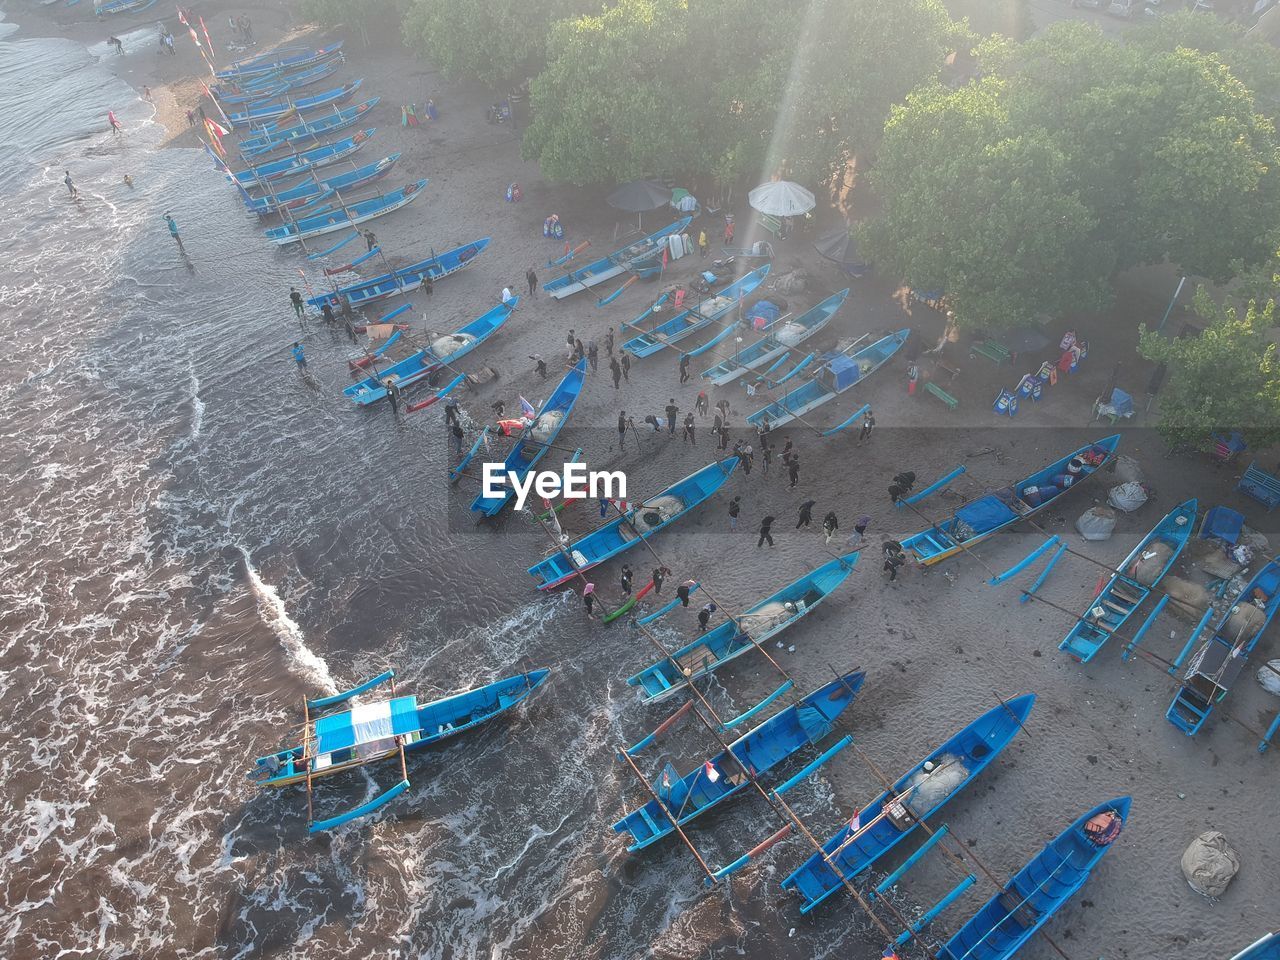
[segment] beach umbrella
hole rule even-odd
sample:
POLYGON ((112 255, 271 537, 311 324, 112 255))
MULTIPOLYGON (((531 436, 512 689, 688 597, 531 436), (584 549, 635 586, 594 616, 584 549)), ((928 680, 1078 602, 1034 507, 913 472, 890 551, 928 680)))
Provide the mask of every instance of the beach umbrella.
POLYGON ((786 181, 772 181, 756 187, 748 195, 749 206, 761 213, 777 217, 801 216, 813 209, 816 205, 816 199, 813 193, 794 182, 786 181))
POLYGON ((1034 353, 1043 349, 1050 344, 1049 339, 1038 329, 1031 327, 1025 327, 1012 330, 1002 338, 1003 345, 1016 354, 1034 353))
POLYGON ((817 238, 813 245, 816 251, 824 258, 838 265, 851 274, 860 275, 867 270, 868 264, 858 255, 856 243, 848 227, 839 227, 825 232, 817 238))
POLYGON ((607 198, 607 203, 614 208, 630 213, 640 213, 656 209, 669 203, 672 197, 672 191, 658 183, 646 180, 637 180, 620 185, 607 198))

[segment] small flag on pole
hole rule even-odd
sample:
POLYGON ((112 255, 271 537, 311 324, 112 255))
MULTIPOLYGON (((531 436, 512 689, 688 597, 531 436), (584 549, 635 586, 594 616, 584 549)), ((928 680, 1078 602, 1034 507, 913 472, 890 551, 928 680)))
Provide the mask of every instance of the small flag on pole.
POLYGON ((185 13, 181 7, 177 7, 177 12, 179 21, 184 25, 189 26, 189 23, 186 17, 185 13))
POLYGON ((711 761, 707 760, 704 765, 704 770, 708 781, 715 784, 720 778, 720 774, 711 761))
POLYGON ((519 401, 523 415, 528 418, 534 418, 536 415, 536 410, 523 396, 519 396, 519 401))
POLYGON ((854 816, 850 819, 849 824, 851 831, 856 832, 861 828, 860 819, 860 811, 855 811, 854 816))

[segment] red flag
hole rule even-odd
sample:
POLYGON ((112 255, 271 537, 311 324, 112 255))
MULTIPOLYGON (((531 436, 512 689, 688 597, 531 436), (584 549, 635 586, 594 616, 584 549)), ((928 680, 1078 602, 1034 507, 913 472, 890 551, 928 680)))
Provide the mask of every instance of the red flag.
POLYGON ((717 782, 720 778, 720 774, 711 761, 705 761, 704 768, 707 780, 712 783, 717 782))
POLYGON ((177 6, 177 12, 179 21, 184 25, 189 25, 189 23, 182 8, 177 6))
POLYGON ((203 47, 201 42, 194 29, 188 25, 188 29, 193 41, 197 47, 203 51, 203 47))
POLYGON ((202 16, 199 19, 200 25, 210 52, 212 53, 214 49, 211 39, 210 39, 208 31, 202 16))

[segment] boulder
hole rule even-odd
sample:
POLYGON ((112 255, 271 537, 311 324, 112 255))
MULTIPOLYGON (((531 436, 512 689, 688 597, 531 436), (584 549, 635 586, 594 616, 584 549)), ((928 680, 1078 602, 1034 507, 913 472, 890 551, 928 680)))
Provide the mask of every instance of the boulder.
POLYGON ((1184 852, 1181 861, 1183 875, 1192 889, 1203 896, 1213 898, 1222 896, 1231 880, 1240 870, 1239 858, 1222 833, 1215 831, 1207 831, 1197 837, 1184 852))

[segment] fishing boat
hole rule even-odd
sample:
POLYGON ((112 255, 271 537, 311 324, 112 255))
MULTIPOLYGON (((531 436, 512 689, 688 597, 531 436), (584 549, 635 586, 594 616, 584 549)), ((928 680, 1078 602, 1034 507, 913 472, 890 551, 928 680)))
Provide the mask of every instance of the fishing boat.
POLYGON ((826 299, 795 319, 783 319, 766 328, 762 337, 730 358, 702 372, 701 376, 716 386, 730 385, 742 375, 775 359, 823 329, 845 301, 850 291, 846 288, 826 299))
POLYGON ((1035 696, 1029 693, 989 710, 939 747, 875 799, 861 806, 855 816, 825 843, 820 854, 816 852, 782 882, 782 888, 802 897, 801 913, 807 913, 868 869, 938 810, 986 768, 1011 741, 1026 720, 1034 704, 1035 696))
POLYGON ((753 426, 759 428, 766 419, 772 429, 787 424, 850 389, 878 370, 900 350, 910 334, 910 329, 904 329, 880 339, 871 345, 849 352, 823 354, 821 365, 812 379, 786 393, 783 397, 746 417, 753 426))
MULTIPOLYGON (((675 345, 700 330, 714 323, 740 305, 743 298, 761 284, 770 271, 770 264, 745 275, 727 286, 717 294, 695 304, 624 343, 622 348, 638 358, 650 356, 669 346, 675 345)), ((627 326, 633 329, 641 329, 641 324, 647 319, 654 319, 660 316, 661 306, 655 305, 627 326)))
POLYGON ((338 42, 319 48, 315 48, 304 45, 294 45, 278 48, 272 51, 237 61, 216 72, 216 77, 221 80, 235 80, 259 74, 293 68, 298 68, 331 57, 342 49, 343 41, 338 42))
POLYGON ((246 104, 279 96, 294 90, 301 89, 316 83, 337 71, 343 62, 340 54, 295 73, 286 73, 263 76, 271 81, 256 85, 247 84, 242 88, 231 86, 213 90, 214 96, 224 104, 246 104))
POLYGON ((1216 704, 1226 697, 1232 684, 1242 673, 1249 657, 1280 605, 1280 561, 1273 560, 1265 565, 1249 582, 1237 597, 1237 601, 1221 618, 1211 638, 1200 647, 1188 665, 1183 681, 1166 714, 1168 721, 1189 736, 1193 736, 1200 730, 1216 704))
POLYGON ((951 517, 901 541, 904 550, 910 551, 918 562, 927 566, 941 562, 1026 518, 1033 516, 1063 493, 1076 486, 1103 467, 1114 455, 1120 441, 1118 434, 1088 444, 1002 490, 973 500, 958 509, 951 517))
POLYGON ((656 704, 785 630, 813 610, 849 577, 860 555, 855 551, 831 561, 806 574, 755 604, 739 617, 722 623, 685 646, 628 679, 626 683, 640 688, 641 700, 656 704))
MULTIPOLYGON (((504 462, 503 477, 513 475, 521 481, 545 454, 566 423, 582 390, 586 372, 587 359, 582 357, 566 375, 544 404, 536 417, 522 432, 504 462)), ((499 513, 514 493, 513 487, 508 483, 499 497, 478 496, 469 508, 485 517, 493 517, 499 513)))
POLYGON ((155 4, 157 0, 108 0, 95 6, 95 14, 115 15, 125 13, 139 13, 145 11, 155 4))
POLYGON ((739 458, 731 457, 723 461, 712 463, 679 481, 660 493, 628 508, 624 514, 599 527, 528 569, 528 573, 538 581, 537 589, 546 590, 560 586, 576 575, 592 568, 618 555, 676 521, 717 492, 737 467, 739 458))
POLYGON ((399 757, 401 781, 366 804, 331 818, 309 822, 310 833, 328 830, 376 811, 409 788, 405 754, 460 734, 485 723, 524 701, 547 680, 549 669, 539 669, 520 674, 433 701, 421 702, 414 696, 395 696, 394 671, 389 671, 335 696, 305 700, 302 743, 257 759, 248 777, 263 789, 305 784, 310 812, 313 781, 399 757), (377 686, 390 682, 393 698, 321 716, 315 714, 343 704, 377 686))
POLYGON ((1111 635, 1118 632, 1173 566, 1190 539, 1198 507, 1197 500, 1191 499, 1178 506, 1161 520, 1115 570, 1104 588, 1059 645, 1059 649, 1067 652, 1081 663, 1087 663, 1100 651, 1111 635), (1139 571, 1139 564, 1161 561, 1156 569, 1139 571))
POLYGON ((355 226, 395 211, 413 202, 421 193, 428 183, 428 179, 421 179, 381 195, 356 202, 328 208, 286 224, 266 230, 264 234, 271 242, 281 246, 340 230, 346 227, 355 226))
POLYGON ((301 99, 289 98, 282 101, 267 103, 253 103, 246 110, 227 114, 228 118, 233 125, 248 125, 259 121, 276 119, 295 112, 299 114, 325 106, 344 102, 352 97, 357 91, 362 83, 362 79, 357 79, 338 87, 301 99))
POLYGON ((387 382, 394 382, 402 391, 424 381, 434 372, 457 361, 477 348, 505 323, 518 302, 518 298, 508 303, 501 304, 451 334, 436 337, 428 347, 344 389, 344 395, 360 406, 367 406, 387 396, 387 382))
POLYGON ((313 178, 289 189, 279 190, 265 196, 256 197, 245 195, 244 200, 248 209, 260 217, 265 217, 285 209, 294 210, 311 201, 322 198, 336 191, 351 190, 376 181, 389 174, 400 157, 400 153, 395 153, 378 161, 323 180, 313 178))
POLYGON ((373 97, 360 103, 341 109, 335 106, 333 112, 296 125, 269 124, 258 128, 261 132, 240 142, 237 149, 245 157, 260 156, 305 140, 317 140, 322 135, 331 134, 359 123, 380 101, 380 97, 373 97))
POLYGON ((936 954, 938 960, 1009 960, 1079 891, 1114 842, 1128 817, 1131 801, 1129 797, 1120 797, 1087 811, 1047 845, 1018 872, 1003 889, 978 910, 936 954))
POLYGON ((389 273, 342 287, 332 293, 310 298, 307 303, 317 307, 327 304, 337 308, 345 301, 353 310, 391 296, 416 290, 428 279, 433 283, 459 271, 473 262, 475 257, 487 248, 492 239, 485 237, 437 255, 433 252, 432 256, 389 273))
POLYGON ((287 157, 254 166, 244 170, 225 173, 229 181, 244 187, 259 185, 285 178, 304 174, 314 169, 343 160, 361 149, 374 133, 377 128, 368 128, 342 140, 327 144, 287 157))
POLYGON ((751 785, 743 768, 750 769, 757 780, 806 747, 817 744, 831 732, 837 719, 854 701, 865 679, 861 671, 837 678, 752 729, 715 756, 694 768, 682 778, 669 762, 658 781, 649 786, 655 797, 613 824, 614 832, 631 836, 628 851, 634 853, 654 843, 751 785))
POLYGON ((685 217, 633 243, 589 264, 544 284, 544 290, 558 300, 582 291, 619 275, 661 253, 663 240, 670 235, 684 231, 691 222, 692 217, 685 217))
POLYGON ((1258 940, 1234 956, 1231 960, 1280 960, 1280 932, 1264 935, 1258 940))

